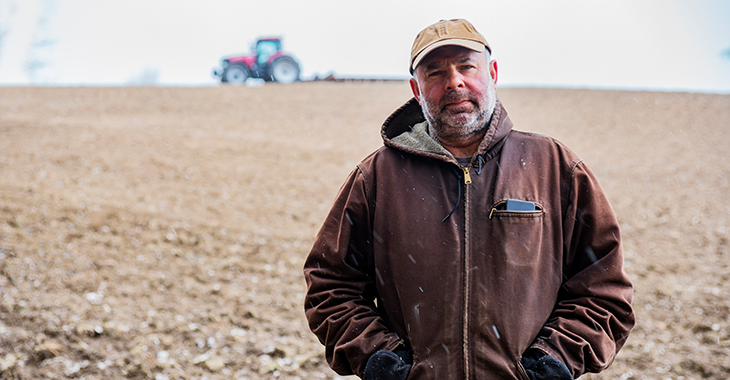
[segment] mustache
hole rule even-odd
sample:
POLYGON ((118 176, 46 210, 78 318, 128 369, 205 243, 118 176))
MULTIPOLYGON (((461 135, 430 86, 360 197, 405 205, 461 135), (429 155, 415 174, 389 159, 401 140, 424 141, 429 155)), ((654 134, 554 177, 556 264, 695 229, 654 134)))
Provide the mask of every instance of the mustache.
POLYGON ((463 101, 470 101, 471 103, 475 103, 475 101, 469 92, 461 92, 453 91, 446 94, 441 100, 439 105, 442 110, 446 105, 463 101))

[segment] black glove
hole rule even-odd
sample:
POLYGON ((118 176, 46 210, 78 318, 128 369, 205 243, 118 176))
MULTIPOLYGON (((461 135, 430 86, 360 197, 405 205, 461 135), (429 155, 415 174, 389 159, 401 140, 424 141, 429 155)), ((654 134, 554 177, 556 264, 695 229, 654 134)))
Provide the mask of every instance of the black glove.
POLYGON ((571 373, 565 364, 553 357, 544 353, 541 351, 532 349, 527 351, 522 357, 521 362, 530 380, 573 380, 571 373))
POLYGON ((405 380, 409 374, 412 364, 412 354, 411 350, 401 349, 394 352, 385 350, 381 350, 376 352, 368 359, 363 376, 363 380, 405 380))

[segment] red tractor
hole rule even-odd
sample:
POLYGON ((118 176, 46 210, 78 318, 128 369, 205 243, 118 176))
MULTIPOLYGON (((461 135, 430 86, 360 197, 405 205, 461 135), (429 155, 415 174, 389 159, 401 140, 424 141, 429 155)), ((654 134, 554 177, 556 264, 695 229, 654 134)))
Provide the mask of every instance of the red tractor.
POLYGON ((221 67, 213 70, 214 76, 220 77, 222 83, 228 83, 236 85, 242 84, 249 78, 259 78, 268 81, 273 81, 281 83, 291 83, 299 80, 300 71, 300 67, 296 60, 292 56, 285 53, 281 50, 281 38, 260 38, 253 44, 253 54, 229 56, 222 59, 221 67))

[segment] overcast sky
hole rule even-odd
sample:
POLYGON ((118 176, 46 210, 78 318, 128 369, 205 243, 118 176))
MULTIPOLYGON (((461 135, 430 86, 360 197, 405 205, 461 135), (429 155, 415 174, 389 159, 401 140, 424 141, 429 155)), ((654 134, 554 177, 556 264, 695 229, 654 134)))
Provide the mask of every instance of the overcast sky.
POLYGON ((0 33, 5 32, 0 43, 0 85, 125 85, 147 73, 156 73, 160 85, 216 85, 211 72, 222 56, 246 52, 258 35, 272 35, 284 37, 284 48, 300 60, 303 78, 326 75, 406 78, 410 47, 418 30, 442 18, 468 18, 489 41, 500 69, 498 85, 677 90, 730 93, 730 53, 722 53, 730 48, 730 0, 646 0, 460 1, 447 5, 447 1, 423 0, 419 1, 275 0, 260 1, 224 0, 0 0, 0 33))

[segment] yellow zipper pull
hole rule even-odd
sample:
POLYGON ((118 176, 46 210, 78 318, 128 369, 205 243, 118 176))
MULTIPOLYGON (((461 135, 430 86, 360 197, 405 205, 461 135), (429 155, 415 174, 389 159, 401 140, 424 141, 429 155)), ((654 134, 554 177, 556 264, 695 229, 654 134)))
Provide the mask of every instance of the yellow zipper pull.
POLYGON ((464 177, 465 183, 467 185, 472 183, 472 182, 469 171, 469 165, 462 167, 462 170, 464 171, 465 179, 464 177))

